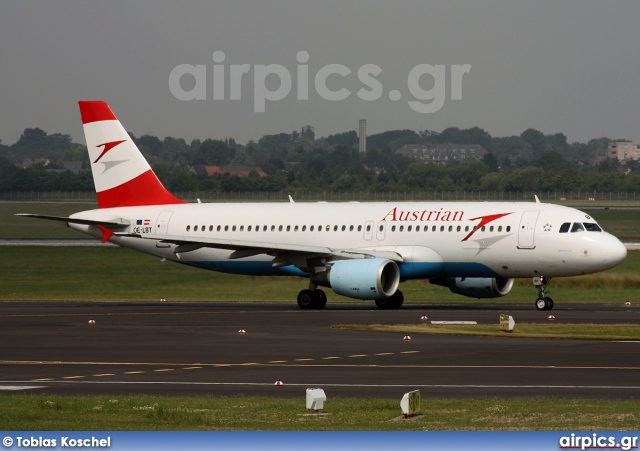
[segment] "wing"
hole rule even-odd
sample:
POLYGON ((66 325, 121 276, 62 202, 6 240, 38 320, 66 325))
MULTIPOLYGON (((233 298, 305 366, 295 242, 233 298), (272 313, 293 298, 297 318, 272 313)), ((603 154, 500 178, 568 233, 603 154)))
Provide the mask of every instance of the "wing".
POLYGON ((214 238, 199 238, 180 236, 153 234, 136 235, 115 233, 119 236, 134 236, 139 238, 155 240, 169 244, 175 244, 174 253, 179 259, 181 254, 204 248, 223 249, 233 251, 228 258, 233 259, 244 258, 262 254, 273 256, 272 265, 276 267, 293 265, 305 271, 324 266, 329 261, 345 259, 378 258, 384 258, 399 262, 404 261, 401 255, 396 252, 384 250, 346 249, 335 249, 327 247, 298 244, 290 244, 243 240, 233 240, 214 238))

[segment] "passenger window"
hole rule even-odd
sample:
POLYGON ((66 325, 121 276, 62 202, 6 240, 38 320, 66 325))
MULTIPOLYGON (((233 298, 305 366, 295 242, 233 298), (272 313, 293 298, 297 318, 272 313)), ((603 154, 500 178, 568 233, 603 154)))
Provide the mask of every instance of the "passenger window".
POLYGON ((286 230, 288 233, 291 229, 291 226, 289 225, 287 225, 286 230))
POLYGON ((490 230, 488 231, 493 232, 494 230, 494 226, 490 226, 490 230))
MULTIPOLYGON (((313 232, 314 230, 314 226, 312 226, 314 225, 310 226, 310 232, 313 232)), ((303 230, 304 232, 304 227, 305 227, 307 226, 303 226, 303 230)))
POLYGON ((371 231, 371 225, 367 225, 366 231, 369 232, 371 231))
POLYGON ((507 226, 506 228, 506 232, 510 232, 511 229, 510 226, 507 226))
POLYGON ((278 231, 282 232, 281 231, 283 230, 283 226, 281 224, 278 229, 278 231))
POLYGON ((275 230, 275 225, 272 225, 271 228, 271 232, 274 232, 275 230))
POLYGON ((334 232, 337 231, 338 231, 338 227, 336 224, 334 227, 334 232))
POLYGON ((189 232, 190 230, 190 225, 187 225, 186 227, 186 231, 189 232))
POLYGON ((194 232, 197 232, 198 230, 198 226, 196 226, 198 225, 194 226, 194 232))
POLYGON ((267 227, 265 224, 263 227, 263 232, 266 232, 267 231, 267 227))
POLYGON ((357 232, 361 232, 362 230, 362 225, 359 225, 357 230, 359 231, 357 232))
POLYGON ((391 231, 394 232, 395 232, 396 228, 396 227, 394 224, 391 228, 391 231))
POLYGON ((248 232, 251 232, 252 231, 252 227, 250 224, 247 229, 248 232))
POLYGON ((221 230, 221 225, 218 225, 216 229, 219 233, 221 230))
POLYGON ((432 231, 435 232, 436 230, 436 226, 434 226, 436 225, 432 226, 432 231))
POLYGON ((412 226, 410 225, 407 227, 407 231, 410 232, 412 231, 412 226))
POLYGON ((404 227, 402 224, 399 228, 399 230, 401 233, 404 229, 404 227))
POLYGON ((341 231, 345 232, 344 231, 346 230, 346 226, 344 225, 342 225, 341 231))
POLYGON ((354 229, 354 227, 352 224, 349 229, 351 231, 355 230, 354 229))
POLYGON ((445 229, 445 226, 441 226, 440 230, 442 233, 445 229))
POLYGON ((457 226, 457 230, 456 228, 457 232, 459 232, 461 231, 461 226, 457 226))
POLYGON ((226 233, 229 229, 229 226, 227 225, 225 225, 224 230, 226 233))
POLYGON ((428 231, 428 227, 426 224, 424 227, 424 231, 427 232, 428 231))
POLYGON ((232 231, 235 232, 236 231, 236 227, 234 224, 232 227, 232 231))
POLYGON ((568 223, 564 223, 560 226, 559 233, 565 233, 569 232, 569 231, 571 224, 572 223, 566 222, 568 223))
POLYGON ((580 223, 574 223, 571 229, 571 233, 579 232, 584 231, 584 228, 582 224, 580 223))
POLYGON ((498 226, 498 232, 502 232, 502 226, 498 226))
POLYGON ((294 232, 298 232, 298 226, 297 224, 294 228, 294 232))
POLYGON ((598 224, 594 223, 583 223, 583 225, 587 231, 603 232, 602 231, 602 230, 598 224))
POLYGON ((244 226, 243 225, 241 226, 240 227, 239 231, 242 232, 244 231, 244 226))

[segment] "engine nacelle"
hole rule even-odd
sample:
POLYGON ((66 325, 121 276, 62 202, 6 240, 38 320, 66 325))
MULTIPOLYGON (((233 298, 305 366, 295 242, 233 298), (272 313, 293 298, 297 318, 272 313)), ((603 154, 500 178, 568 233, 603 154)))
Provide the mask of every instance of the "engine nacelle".
POLYGON ((448 287, 451 292, 469 297, 480 298, 494 298, 503 296, 509 293, 513 286, 514 278, 491 278, 447 277, 449 278, 430 279, 430 283, 448 287))
POLYGON ((400 272, 396 263, 391 260, 378 258, 370 259, 344 260, 335 261, 325 272, 315 274, 310 278, 314 284, 330 287, 337 294, 351 298, 369 300, 381 300, 390 297, 397 291, 400 280, 400 272))

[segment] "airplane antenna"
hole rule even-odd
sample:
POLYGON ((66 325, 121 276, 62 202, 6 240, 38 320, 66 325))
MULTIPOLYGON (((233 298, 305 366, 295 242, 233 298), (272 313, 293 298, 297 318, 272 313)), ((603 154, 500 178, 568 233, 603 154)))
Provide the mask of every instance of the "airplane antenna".
POLYGON ((291 195, 288 195, 290 203, 295 203, 295 202, 291 195))
POLYGON ((536 203, 540 203, 540 201, 537 195, 534 195, 536 203))

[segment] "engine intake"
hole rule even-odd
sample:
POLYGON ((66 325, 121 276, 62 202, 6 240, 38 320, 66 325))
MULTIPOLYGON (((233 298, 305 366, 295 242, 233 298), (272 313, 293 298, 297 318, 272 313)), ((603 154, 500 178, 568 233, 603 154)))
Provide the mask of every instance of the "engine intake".
POLYGON ((400 272, 396 263, 391 260, 378 258, 370 259, 348 260, 336 260, 326 271, 311 275, 311 281, 317 285, 329 287, 337 294, 356 299, 373 300, 381 300, 392 296, 397 291, 400 280, 400 272))
POLYGON ((469 297, 482 298, 494 298, 503 296, 509 293, 513 286, 514 278, 482 278, 454 277, 429 279, 430 283, 447 287, 449 288, 451 292, 469 297))

